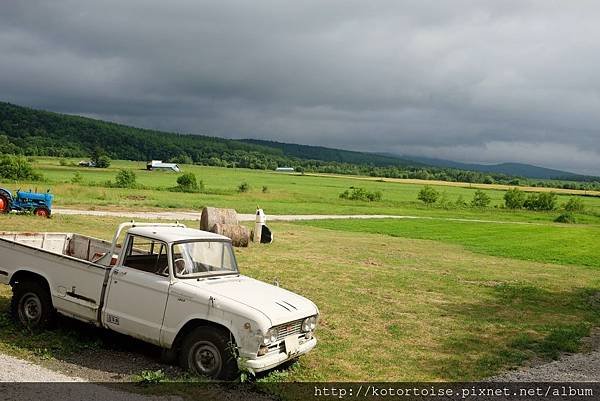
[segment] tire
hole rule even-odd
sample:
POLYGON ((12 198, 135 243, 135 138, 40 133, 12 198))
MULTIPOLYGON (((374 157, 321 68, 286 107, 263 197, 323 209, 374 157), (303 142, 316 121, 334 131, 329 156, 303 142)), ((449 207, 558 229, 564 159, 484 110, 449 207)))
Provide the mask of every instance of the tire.
POLYGON ((9 212, 11 208, 10 203, 10 199, 2 192, 0 192, 0 214, 8 213, 9 212))
POLYGON ((50 327, 54 321, 55 315, 55 311, 53 307, 50 294, 47 287, 36 281, 25 281, 17 283, 13 286, 13 296, 11 302, 11 311, 12 315, 19 323, 33 331, 41 331, 50 327))
POLYGON ((197 375, 205 376, 212 379, 230 381, 236 379, 239 375, 236 352, 230 339, 230 335, 223 330, 211 327, 198 327, 188 334, 182 344, 180 355, 180 363, 182 367, 197 375))
POLYGON ((47 207, 43 206, 39 207, 38 207, 33 210, 33 214, 37 216, 43 217, 50 218, 51 214, 51 212, 47 207))

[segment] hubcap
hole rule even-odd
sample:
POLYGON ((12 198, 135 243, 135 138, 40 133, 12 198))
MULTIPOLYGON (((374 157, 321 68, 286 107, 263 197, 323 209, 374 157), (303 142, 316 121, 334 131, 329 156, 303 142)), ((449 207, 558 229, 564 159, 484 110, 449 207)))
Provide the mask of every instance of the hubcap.
POLYGON ((20 319, 23 323, 27 324, 36 323, 40 320, 42 313, 42 306, 41 302, 39 298, 36 294, 32 293, 26 293, 21 299, 19 311, 20 319))
POLYGON ((44 217, 48 215, 47 214, 46 210, 42 209, 38 209, 36 212, 37 215, 40 216, 44 217))
POLYGON ((222 367, 222 360, 218 350, 211 342, 200 342, 195 345, 192 355, 194 364, 199 374, 209 377, 215 377, 219 375, 222 367))
POLYGON ((5 201, 3 197, 0 197, 0 211, 4 211, 4 210, 6 206, 5 201))

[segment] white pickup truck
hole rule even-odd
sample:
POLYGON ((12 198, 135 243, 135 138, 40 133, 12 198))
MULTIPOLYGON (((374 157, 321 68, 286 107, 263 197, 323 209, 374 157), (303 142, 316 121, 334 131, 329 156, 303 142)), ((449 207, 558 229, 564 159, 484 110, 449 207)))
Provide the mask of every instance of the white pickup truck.
POLYGON ((314 334, 319 312, 315 304, 304 297, 240 274, 230 240, 226 237, 175 224, 133 223, 122 223, 116 231, 112 242, 72 233, 18 233, 0 232, 0 282, 11 285, 13 291, 12 312, 21 323, 35 329, 43 329, 51 323, 56 312, 155 344, 178 356, 182 366, 198 374, 221 380, 234 379, 241 368, 256 372, 268 370, 309 351, 317 344, 314 334))

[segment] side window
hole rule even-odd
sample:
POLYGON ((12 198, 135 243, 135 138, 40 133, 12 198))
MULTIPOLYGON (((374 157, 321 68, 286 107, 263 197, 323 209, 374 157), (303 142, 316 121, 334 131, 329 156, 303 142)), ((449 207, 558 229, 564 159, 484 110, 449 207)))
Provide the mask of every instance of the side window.
POLYGON ((132 236, 128 242, 128 246, 123 265, 130 268, 164 276, 168 276, 168 270, 167 247, 165 243, 147 238, 136 236, 132 236))

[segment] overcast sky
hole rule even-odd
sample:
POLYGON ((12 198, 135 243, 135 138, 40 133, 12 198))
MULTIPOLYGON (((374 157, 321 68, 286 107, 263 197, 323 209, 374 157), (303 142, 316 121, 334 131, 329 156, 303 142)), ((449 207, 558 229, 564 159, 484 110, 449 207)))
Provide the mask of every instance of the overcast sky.
POLYGON ((151 128, 234 138, 257 138, 360 150, 414 154, 472 162, 516 161, 600 175, 600 4, 596 1, 457 0, 375 1, 324 0, 280 1, 121 0, 115 1, 52 0, 36 1, 3 0, 0 4, 0 100, 61 112, 79 114, 151 128))

